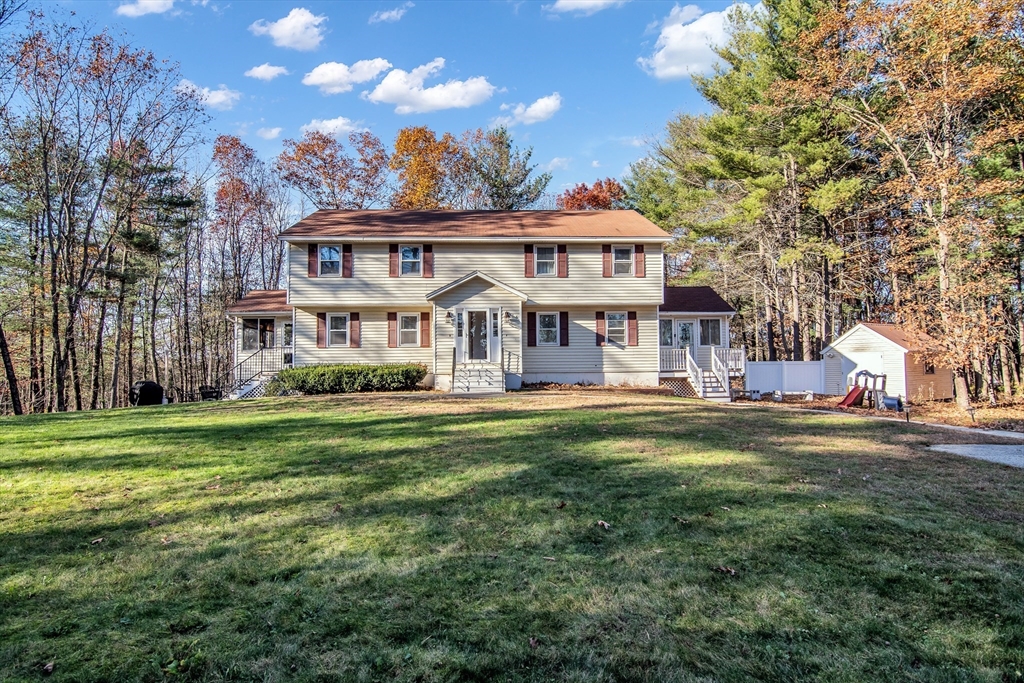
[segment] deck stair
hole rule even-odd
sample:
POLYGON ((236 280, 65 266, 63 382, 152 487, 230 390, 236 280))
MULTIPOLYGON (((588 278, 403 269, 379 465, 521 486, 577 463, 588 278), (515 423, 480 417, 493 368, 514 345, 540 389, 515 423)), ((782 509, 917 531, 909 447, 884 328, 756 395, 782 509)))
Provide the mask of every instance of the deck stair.
POLYGON ((265 396, 267 387, 272 380, 278 375, 277 371, 265 372, 250 378, 243 384, 230 392, 227 398, 231 400, 254 398, 259 398, 265 396))
POLYGON ((455 365, 451 394, 466 394, 470 395, 504 393, 505 389, 503 368, 496 363, 469 362, 455 365))
POLYGON ((713 372, 707 372, 702 375, 703 387, 702 398, 708 401, 726 403, 731 401, 731 397, 729 389, 723 385, 719 378, 713 372))

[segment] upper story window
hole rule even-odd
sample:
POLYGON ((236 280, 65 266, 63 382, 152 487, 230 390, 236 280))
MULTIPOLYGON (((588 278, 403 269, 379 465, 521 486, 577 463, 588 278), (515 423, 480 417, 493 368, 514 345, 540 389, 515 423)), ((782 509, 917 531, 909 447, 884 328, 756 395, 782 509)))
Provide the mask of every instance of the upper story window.
POLYGON ((349 342, 348 338, 349 314, 328 314, 328 346, 332 347, 339 346, 348 346, 349 342))
POLYGON ((613 274, 617 276, 622 275, 628 276, 633 274, 633 263, 634 259, 632 246, 614 246, 612 250, 613 254, 613 274))
POLYGON ((537 316, 537 341, 538 345, 559 345, 559 317, 558 313, 539 313, 537 316))
POLYGON ((399 315, 399 346, 419 346, 419 327, 420 315, 417 313, 399 315))
POLYGON ((423 250, 421 246, 417 245, 401 245, 399 249, 400 255, 400 274, 403 276, 422 276, 422 266, 423 250))
POLYGON ((700 329, 700 344, 703 346, 721 346, 721 320, 715 319, 701 319, 699 323, 700 329))
POLYGON ((627 343, 627 313, 606 313, 606 337, 607 341, 623 345, 627 343))
POLYGON ((927 361, 924 365, 924 374, 928 375, 932 375, 936 374, 935 365, 932 363, 927 363, 927 361))
POLYGON ((553 246, 535 246, 535 272, 537 276, 552 276, 556 275, 556 248, 553 246))
POLYGON ((341 248, 337 246, 320 245, 319 250, 319 273, 321 276, 330 275, 341 275, 341 248))

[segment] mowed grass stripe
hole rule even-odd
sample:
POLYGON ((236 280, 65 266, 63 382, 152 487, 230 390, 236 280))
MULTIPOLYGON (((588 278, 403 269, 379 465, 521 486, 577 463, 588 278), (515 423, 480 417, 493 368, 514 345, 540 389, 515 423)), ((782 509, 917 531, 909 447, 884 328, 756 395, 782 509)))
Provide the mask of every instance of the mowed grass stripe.
POLYGON ((0 430, 0 681, 37 680, 47 662, 55 662, 53 680, 422 681, 480 680, 669 681, 817 680, 822 681, 1015 681, 1024 667, 1024 472, 924 450, 928 444, 952 439, 928 428, 625 394, 596 393, 529 393, 484 400, 454 400, 425 394, 277 399, 4 419, 0 430))

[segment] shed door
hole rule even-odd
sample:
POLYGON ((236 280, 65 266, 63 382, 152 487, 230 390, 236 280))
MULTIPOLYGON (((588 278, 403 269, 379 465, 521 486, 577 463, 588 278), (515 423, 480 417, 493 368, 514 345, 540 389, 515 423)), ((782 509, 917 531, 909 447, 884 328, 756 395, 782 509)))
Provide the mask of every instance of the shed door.
POLYGON ((876 375, 883 374, 885 370, 884 359, 883 354, 871 352, 857 352, 843 355, 842 360, 843 375, 847 386, 853 385, 856 380, 856 373, 862 370, 866 370, 876 375))

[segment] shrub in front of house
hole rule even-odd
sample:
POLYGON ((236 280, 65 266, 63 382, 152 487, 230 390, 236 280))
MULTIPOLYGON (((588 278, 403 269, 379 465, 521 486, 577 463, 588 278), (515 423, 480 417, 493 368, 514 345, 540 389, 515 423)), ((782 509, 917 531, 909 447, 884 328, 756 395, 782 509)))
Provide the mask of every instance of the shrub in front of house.
POLYGON ((401 391, 414 389, 427 375, 427 367, 418 364, 384 365, 339 364, 307 366, 283 369, 275 379, 280 391, 295 391, 310 395, 364 392, 401 391))

